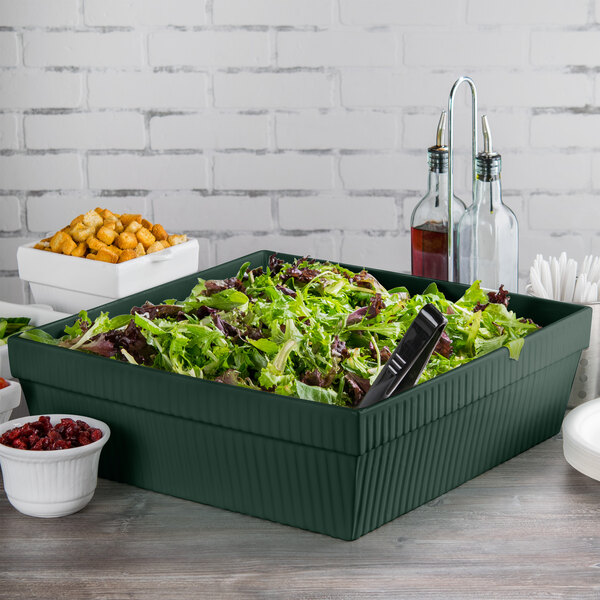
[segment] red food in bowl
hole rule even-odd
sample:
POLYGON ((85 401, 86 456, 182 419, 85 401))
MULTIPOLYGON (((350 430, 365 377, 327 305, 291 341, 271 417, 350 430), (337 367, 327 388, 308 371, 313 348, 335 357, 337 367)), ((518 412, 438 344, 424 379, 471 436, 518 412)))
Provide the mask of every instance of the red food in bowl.
POLYGON ((52 427, 49 416, 41 416, 37 420, 9 430, 0 436, 0 443, 13 448, 28 450, 56 450, 80 447, 87 445, 101 439, 103 433, 100 429, 89 426, 85 421, 68 418, 62 418, 60 422, 52 427))
POLYGON ((5 388, 9 386, 9 384, 4 378, 0 377, 0 389, 1 389, 5 388))

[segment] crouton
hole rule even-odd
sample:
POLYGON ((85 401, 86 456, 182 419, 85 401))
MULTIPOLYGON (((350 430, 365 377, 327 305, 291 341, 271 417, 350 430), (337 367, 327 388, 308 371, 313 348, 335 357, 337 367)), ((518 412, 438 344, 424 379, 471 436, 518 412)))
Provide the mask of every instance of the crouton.
POLYGON ((80 242, 77 246, 71 253, 70 255, 76 257, 83 257, 88 249, 87 243, 85 242, 80 242))
POLYGON ((161 224, 156 224, 152 227, 151 231, 152 233, 158 241, 165 240, 169 237, 166 231, 161 224))
POLYGON ((138 242, 142 243, 145 249, 152 245, 156 240, 155 236, 145 227, 141 227, 137 232, 136 235, 138 242))
POLYGON ((134 249, 127 249, 122 251, 118 259, 118 263, 121 263, 132 259, 137 258, 138 255, 134 249))
POLYGON ((142 217, 141 214, 122 214, 120 218, 121 222, 122 222, 124 227, 126 227, 132 222, 137 222, 141 225, 142 221, 142 217))
POLYGON ((114 230, 107 227, 103 225, 96 233, 96 237, 101 241, 110 246, 118 235, 114 230))
POLYGON ((100 249, 97 253, 97 260, 105 262, 113 263, 117 263, 119 257, 117 253, 109 247, 105 247, 100 249))
POLYGON ((106 208, 98 207, 76 217, 67 225, 53 235, 39 241, 34 247, 39 250, 65 254, 75 257, 82 257, 112 263, 123 262, 168 248, 187 241, 187 235, 169 235, 161 224, 154 224, 139 214, 117 214, 106 208))
POLYGON ((99 213, 95 209, 85 214, 83 218, 83 223, 89 227, 92 227, 95 231, 103 225, 103 219, 99 213))
POLYGON ((70 227, 74 227, 76 224, 84 222, 83 221, 84 216, 85 215, 81 214, 71 221, 70 226, 70 227))
POLYGON ((67 234, 67 236, 63 242, 62 246, 61 247, 61 252, 66 255, 70 255, 76 248, 78 244, 74 241, 72 237, 67 234))
POLYGON ((134 233, 134 234, 142 228, 142 225, 136 221, 132 221, 132 222, 128 224, 125 228, 126 233, 127 232, 134 233))
POLYGON ((70 238, 67 233, 63 232, 64 231, 59 231, 51 238, 50 243, 50 247, 53 252, 58 253, 62 251, 62 246, 66 240, 70 238))
POLYGON ((97 252, 102 248, 106 246, 106 244, 93 236, 91 236, 91 237, 87 239, 87 243, 90 250, 97 252))
POLYGON ((73 226, 69 231, 70 236, 78 243, 82 242, 94 234, 95 230, 93 227, 89 227, 81 222, 73 226))
POLYGON ((160 241, 157 241, 148 247, 146 251, 148 254, 164 250, 164 247, 160 241))
POLYGON ((132 249, 136 247, 138 243, 138 241, 134 233, 123 231, 118 237, 116 243, 117 246, 122 249, 132 249))
POLYGON ((179 235, 172 235, 168 236, 167 240, 171 246, 177 245, 183 243, 187 241, 187 236, 186 234, 183 234, 179 235))

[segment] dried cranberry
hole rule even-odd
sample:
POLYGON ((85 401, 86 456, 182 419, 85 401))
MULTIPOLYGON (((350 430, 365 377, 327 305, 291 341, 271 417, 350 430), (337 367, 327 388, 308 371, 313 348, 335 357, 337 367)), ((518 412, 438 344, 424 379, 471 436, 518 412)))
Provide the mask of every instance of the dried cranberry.
POLYGON ((96 428, 90 428, 90 436, 92 441, 96 441, 102 438, 102 432, 100 429, 96 428))
POLYGON ((37 421, 26 423, 22 426, 11 429, 0 436, 0 443, 7 446, 20 449, 43 450, 56 450, 87 445, 103 438, 101 429, 91 427, 85 422, 81 420, 76 421, 70 418, 63 418, 58 424, 53 427, 48 416, 41 416, 37 421))

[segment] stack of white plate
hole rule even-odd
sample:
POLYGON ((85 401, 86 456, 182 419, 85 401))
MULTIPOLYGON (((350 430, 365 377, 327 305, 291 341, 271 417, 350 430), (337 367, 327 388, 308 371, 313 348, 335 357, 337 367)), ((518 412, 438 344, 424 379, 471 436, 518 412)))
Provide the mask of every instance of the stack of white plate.
POLYGON ((569 464, 582 473, 596 480, 600 480, 600 398, 596 398, 577 407, 568 414, 563 423, 563 450, 565 458, 569 464))

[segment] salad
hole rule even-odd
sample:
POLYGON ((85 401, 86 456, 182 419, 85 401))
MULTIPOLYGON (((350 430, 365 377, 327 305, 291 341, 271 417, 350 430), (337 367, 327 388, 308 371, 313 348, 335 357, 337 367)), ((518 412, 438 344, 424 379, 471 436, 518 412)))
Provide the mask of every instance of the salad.
POLYGON ((0 346, 7 344, 8 337, 17 333, 25 331, 32 328, 29 324, 31 319, 27 317, 0 317, 0 346))
POLYGON ((204 379, 341 406, 354 406, 362 399, 419 311, 426 303, 432 303, 447 317, 448 324, 420 379, 420 383, 501 347, 506 347, 512 359, 517 359, 524 344, 524 337, 539 328, 532 320, 520 318, 508 308, 509 297, 504 289, 486 294, 476 281, 457 302, 448 301, 433 282, 422 294, 411 296, 405 287, 387 289, 367 271, 353 272, 336 264, 303 258, 289 264, 273 255, 265 269, 244 264, 235 277, 222 280, 200 280, 183 301, 170 299, 159 305, 147 304, 133 308, 129 314, 112 317, 103 312, 93 322, 84 310, 58 341, 40 330, 26 332, 25 337, 134 364, 204 379))

